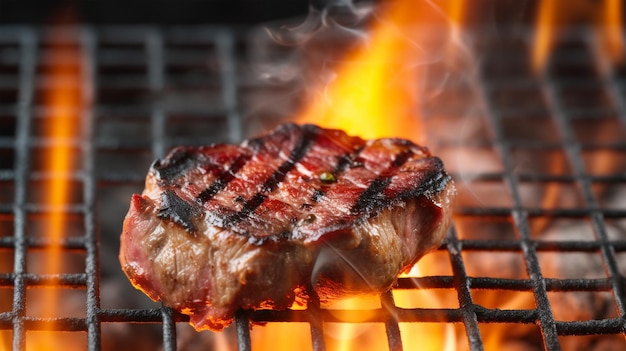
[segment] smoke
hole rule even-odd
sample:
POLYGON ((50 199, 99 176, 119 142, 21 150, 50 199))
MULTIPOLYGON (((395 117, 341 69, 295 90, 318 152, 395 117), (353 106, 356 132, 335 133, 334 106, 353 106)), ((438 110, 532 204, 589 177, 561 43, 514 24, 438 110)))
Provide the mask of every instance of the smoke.
POLYGON ((358 5, 348 0, 334 0, 317 6, 311 5, 307 16, 301 23, 294 25, 288 25, 282 24, 277 27, 270 25, 266 25, 264 29, 273 41, 281 45, 290 46, 299 45, 303 45, 324 30, 329 29, 359 38, 366 38, 366 32, 361 27, 363 22, 372 14, 374 7, 371 3, 358 5))
POLYGON ((371 3, 354 4, 350 1, 340 0, 310 6, 308 14, 303 18, 295 18, 267 24, 252 30, 248 38, 249 48, 248 56, 244 66, 244 78, 250 81, 251 88, 248 93, 242 96, 243 115, 246 120, 246 135, 255 135, 280 123, 293 120, 298 112, 314 93, 319 92, 334 80, 338 63, 347 49, 367 40, 367 23, 374 9, 371 3))
POLYGON ((450 14, 449 1, 439 2, 428 1, 360 2, 345 0, 334 0, 312 4, 306 17, 266 24, 251 36, 252 47, 249 66, 258 88, 245 102, 247 110, 242 113, 248 121, 249 134, 257 133, 282 122, 295 119, 305 107, 315 101, 330 105, 343 99, 329 93, 331 87, 341 75, 342 67, 363 65, 362 56, 352 55, 358 47, 364 51, 373 50, 380 45, 375 33, 382 29, 392 41, 404 47, 404 54, 399 56, 388 55, 377 58, 385 71, 385 85, 391 95, 394 91, 405 90, 415 97, 406 111, 412 110, 417 119, 427 113, 421 105, 441 103, 441 98, 449 87, 456 85, 476 69, 471 66, 466 40, 457 20, 450 14), (394 4, 411 7, 400 14, 400 21, 392 17, 394 4))

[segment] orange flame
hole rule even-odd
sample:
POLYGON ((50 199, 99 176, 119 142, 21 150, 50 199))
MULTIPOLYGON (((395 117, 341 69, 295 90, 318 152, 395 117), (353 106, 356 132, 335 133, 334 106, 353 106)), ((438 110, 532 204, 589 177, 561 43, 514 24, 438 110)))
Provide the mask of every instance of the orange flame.
MULTIPOLYGON (((460 37, 464 10, 463 1, 451 0, 442 3, 440 8, 429 2, 417 2, 410 0, 384 2, 373 23, 367 40, 349 50, 337 69, 336 79, 322 89, 305 107, 295 120, 299 123, 313 123, 328 128, 342 129, 351 134, 366 138, 399 137, 419 142, 424 138, 419 116, 421 67, 431 59, 427 46, 433 44, 425 33, 417 33, 417 26, 443 19, 448 31, 445 41, 437 44, 440 51, 453 54, 454 44, 460 37)), ((380 298, 370 296, 349 298, 328 307, 331 315, 340 320, 345 317, 352 321, 359 319, 360 323, 324 323, 326 350, 387 350, 388 346, 384 324, 369 322, 375 314, 367 311, 382 308, 380 298), (335 315, 333 309, 341 309, 341 313, 335 315)), ((454 348, 455 332, 451 325, 440 323, 420 323, 408 326, 401 323, 400 328, 405 347, 423 346, 424 350, 450 350, 454 348)), ((287 324, 254 328, 252 335, 252 348, 276 351, 294 349, 294 341, 307 339, 309 345, 311 336, 306 326, 299 330, 287 324)), ((412 305, 415 295, 393 294, 397 305, 412 305)), ((419 295, 427 299, 439 299, 433 292, 419 295)))
POLYGON ((581 21, 594 26, 598 31, 601 56, 606 58, 614 65, 622 65, 624 57, 624 38, 622 34, 623 20, 622 16, 623 6, 621 0, 605 0, 599 3, 586 1, 580 1, 545 0, 540 2, 538 7, 535 37, 531 55, 532 66, 535 71, 539 71, 544 68, 559 30, 568 26, 572 26, 581 21))
POLYGON ((380 301, 376 296, 357 296, 344 299, 337 302, 331 307, 330 312, 340 320, 350 320, 350 323, 328 323, 325 327, 325 339, 327 348, 331 350, 346 351, 369 349, 372 350, 384 350, 387 348, 384 325, 380 323, 368 323, 375 315, 373 309, 382 307, 380 301), (336 313, 337 310, 344 310, 343 314, 336 313))
POLYGON ((464 2, 457 0, 451 0, 448 5, 448 11, 449 19, 452 31, 451 36, 451 41, 458 40, 461 33, 462 26, 464 18, 465 13, 464 2))
MULTIPOLYGON (((43 168, 47 176, 45 182, 43 200, 47 209, 42 218, 45 223, 45 234, 49 244, 46 248, 44 258, 45 272, 52 275, 51 283, 53 287, 47 288, 42 300, 37 302, 38 307, 36 312, 40 317, 49 318, 61 317, 61 290, 57 286, 60 282, 55 275, 63 273, 62 260, 62 242, 67 230, 68 218, 67 207, 70 201, 71 174, 75 166, 73 148, 72 144, 78 137, 82 99, 79 88, 81 80, 80 51, 63 35, 50 38, 50 62, 46 62, 49 69, 46 75, 52 85, 44 91, 43 100, 46 107, 46 114, 43 120, 43 137, 45 141, 43 168)), ((59 332, 45 331, 28 332, 26 345, 29 350, 40 350, 77 349, 73 337, 60 337, 59 332)))
MULTIPOLYGON (((0 250, 0 272, 10 272, 13 267, 13 256, 11 251, 7 250, 0 250)), ((0 311, 10 311, 12 308, 13 291, 10 289, 0 289, 0 311)), ((4 223, 12 223, 13 219, 12 215, 4 214, 0 214, 0 238, 12 235, 11 230, 4 223)), ((11 339, 12 331, 8 330, 0 330, 0 350, 11 350, 11 339)))
POLYGON ((546 59, 552 44, 554 27, 557 19, 556 12, 557 0, 544 0, 539 3, 538 11, 538 15, 536 27, 536 35, 532 53, 532 65, 535 70, 538 70, 544 67, 546 59))
MULTIPOLYGON (((46 218, 50 243, 48 269, 52 272, 60 273, 60 265, 61 243, 66 227, 66 214, 63 208, 69 201, 69 187, 70 183, 68 177, 73 167, 73 159, 71 141, 76 135, 76 118, 74 109, 80 104, 80 99, 72 88, 62 84, 54 87, 46 96, 45 104, 50 107, 51 114, 46 120, 47 137, 52 144, 50 148, 45 149, 46 153, 44 159, 46 163, 45 168, 50 175, 47 186, 46 203, 51 209, 46 218)), ((62 53, 70 53, 67 58, 55 64, 50 75, 52 81, 61 81, 67 78, 74 79, 78 78, 79 73, 75 53, 64 49, 62 53)))
POLYGON ((419 78, 418 66, 410 62, 419 62, 420 46, 407 36, 405 31, 421 21, 421 12, 412 10, 414 2, 407 0, 390 2, 383 10, 383 16, 375 23, 368 40, 347 54, 338 71, 337 79, 333 82, 307 106, 297 120, 301 123, 315 123, 328 128, 344 129, 349 133, 366 138, 387 137, 402 137, 415 140, 422 139, 416 114, 415 116, 419 78))
POLYGON ((460 36, 465 9, 461 0, 451 0, 440 2, 436 5, 429 2, 418 2, 407 0, 399 0, 382 3, 380 15, 376 17, 367 39, 347 53, 337 69, 336 79, 318 93, 296 118, 298 123, 314 123, 324 127, 342 129, 353 135, 358 135, 364 138, 399 137, 419 142, 424 138, 419 115, 421 83, 423 79, 422 64, 439 55, 430 51, 432 37, 423 41, 425 29, 416 27, 425 23, 431 24, 444 21, 448 27, 447 34, 443 39, 445 43, 435 50, 447 49, 445 54, 454 55, 455 45, 460 36))
POLYGON ((614 65, 619 65, 623 64, 625 47, 622 29, 623 25, 623 4, 622 0, 605 0, 603 8, 601 22, 604 24, 603 29, 604 31, 603 36, 605 39, 605 47, 604 51, 607 52, 609 58, 614 65))
MULTIPOLYGON (((457 344, 456 339, 457 331, 455 326, 450 323, 444 323, 443 321, 439 323, 404 323, 400 324, 401 333, 403 345, 409 346, 404 349, 411 349, 416 348, 421 350, 440 351, 453 351, 457 350, 457 344)), ((458 308, 458 297, 454 294, 439 291, 424 289, 411 289, 410 291, 402 290, 394 290, 393 292, 395 303, 398 307, 407 308, 458 308)), ((428 255, 423 258, 406 274, 401 275, 404 277, 413 278, 430 275, 439 275, 444 272, 438 272, 442 265, 441 262, 442 258, 432 255, 428 255)))

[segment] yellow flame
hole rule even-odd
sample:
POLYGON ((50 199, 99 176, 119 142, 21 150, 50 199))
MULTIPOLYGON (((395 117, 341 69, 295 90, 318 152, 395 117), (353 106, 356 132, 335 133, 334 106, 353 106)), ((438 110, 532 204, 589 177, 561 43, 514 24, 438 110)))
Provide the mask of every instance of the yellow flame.
MULTIPOLYGON (((54 85, 44 92, 44 103, 49 113, 44 119, 43 137, 50 143, 44 150, 44 171, 50 176, 45 181, 43 201, 48 209, 43 215, 45 235, 50 244, 45 250, 45 271, 49 274, 62 274, 62 241, 67 230, 68 216, 66 208, 70 201, 70 175, 74 167, 74 158, 72 141, 77 139, 79 116, 81 108, 80 84, 81 80, 79 53, 75 47, 65 46, 66 38, 56 37, 51 39, 52 60, 49 64, 50 68, 47 76, 54 85)), ((27 350, 40 350, 79 349, 73 337, 65 337, 57 332, 49 331, 29 332, 26 342, 27 350)), ((37 310, 38 316, 46 318, 60 317, 61 290, 56 286, 60 283, 55 277, 51 283, 54 287, 46 288, 45 301, 40 301, 41 309, 37 310)))
POLYGON ((289 322, 287 323, 269 323, 263 326, 256 326, 252 329, 251 334, 252 350, 282 351, 293 350, 312 351, 312 344, 309 323, 297 323, 289 322))
POLYGON ((544 69, 549 55, 556 40, 556 36, 558 31, 569 26, 574 26, 582 22, 598 30, 600 44, 601 56, 608 58, 612 65, 623 65, 624 53, 623 20, 622 15, 623 7, 622 0, 606 0, 598 2, 594 2, 579 0, 544 0, 539 2, 537 9, 536 30, 531 55, 531 63, 534 70, 538 72, 544 69))
MULTIPOLYGON (((431 21, 434 14, 445 17, 450 30, 440 48, 452 54, 455 46, 453 42, 459 39, 465 9, 461 0, 449 0, 439 4, 440 8, 429 2, 417 2, 410 0, 397 0, 382 4, 381 10, 373 23, 366 41, 349 51, 337 68, 337 78, 320 91, 295 119, 299 123, 313 123, 328 128, 336 128, 364 138, 399 137, 419 142, 424 138, 419 115, 419 91, 422 72, 420 62, 427 62, 425 48, 428 44, 413 36, 415 27, 431 21)), ((383 323, 367 323, 373 315, 366 310, 380 307, 380 300, 374 303, 370 297, 354 297, 339 302, 332 307, 350 311, 358 309, 359 316, 349 315, 350 320, 359 319, 361 323, 325 323, 324 329, 327 350, 382 350, 389 349, 383 323)), ((404 346, 409 349, 416 345, 425 346, 424 350, 447 350, 454 346, 455 333, 452 326, 435 325, 407 326, 402 323, 403 337, 408 338, 404 346)), ((293 349, 293 340, 283 349, 280 341, 271 346, 272 351, 293 349)), ((261 333, 256 337, 273 339, 281 336, 261 333)), ((293 337, 293 331, 289 329, 279 331, 293 337)), ((438 299, 434 293, 426 298, 438 299)))
MULTIPOLYGON (((400 326, 403 344, 406 345, 405 349, 413 349, 437 351, 452 351, 457 350, 455 325, 442 321, 438 323, 401 323, 400 326)), ((458 308, 458 301, 456 294, 448 293, 442 293, 441 291, 424 289, 417 290, 413 289, 411 291, 399 290, 394 290, 393 294, 396 306, 412 308, 418 307, 423 308, 458 308)), ((408 274, 402 274, 403 277, 414 278, 438 273, 435 270, 442 265, 441 256, 426 256, 414 266, 408 274)))
POLYGON ((338 68, 337 78, 307 106, 297 120, 301 123, 315 123, 328 128, 342 129, 353 135, 358 135, 364 138, 391 137, 402 137, 418 141, 421 137, 416 109, 418 85, 419 81, 417 65, 411 65, 412 60, 418 61, 419 49, 415 42, 404 36, 405 29, 419 22, 421 12, 412 10, 415 2, 408 0, 401 0, 388 3, 381 17, 375 24, 367 41, 349 53, 338 68))
POLYGON ((341 351, 372 350, 383 350, 387 349, 387 343, 385 335, 384 324, 367 323, 374 318, 376 314, 375 309, 381 308, 380 299, 376 296, 370 296, 355 296, 336 301, 329 309, 330 313, 340 320, 347 321, 344 323, 327 323, 325 326, 325 338, 327 349, 341 351), (342 314, 337 313, 338 310, 343 310, 342 314))
MULTIPOLYGON (((50 207, 50 211, 46 216, 48 235, 50 242, 48 268, 51 272, 60 273, 60 263, 61 247, 60 243, 66 229, 67 216, 63 209, 69 202, 69 190, 70 182, 67 176, 71 171, 73 162, 70 142, 75 133, 75 123, 76 119, 71 110, 76 108, 78 101, 73 91, 61 86, 53 89, 49 94, 47 103, 53 113, 46 122, 46 129, 50 133, 46 136, 54 143, 46 151, 47 155, 43 158, 48 162, 45 168, 51 177, 47 182, 45 189, 47 190, 46 204, 50 207)), ((73 74, 73 68, 65 62, 60 64, 51 75, 53 80, 64 77, 68 74, 73 74)), ((51 303, 50 309, 55 309, 51 303)))

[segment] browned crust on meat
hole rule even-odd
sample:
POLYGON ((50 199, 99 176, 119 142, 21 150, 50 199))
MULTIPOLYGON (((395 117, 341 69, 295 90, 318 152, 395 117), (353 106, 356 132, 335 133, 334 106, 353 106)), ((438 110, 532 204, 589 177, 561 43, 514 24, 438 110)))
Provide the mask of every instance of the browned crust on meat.
POLYGON ((231 323, 235 309, 268 307, 283 309, 291 305, 299 292, 314 290, 323 299, 331 299, 348 293, 379 292, 389 288, 399 272, 409 269, 418 259, 441 243, 450 220, 450 202, 454 195, 454 187, 441 162, 424 148, 402 139, 363 140, 340 131, 322 129, 317 126, 286 124, 264 136, 236 145, 215 145, 199 148, 178 148, 151 167, 143 195, 133 195, 130 209, 124 223, 120 256, 122 267, 133 283, 150 297, 189 315, 192 324, 198 329, 218 330, 231 323), (330 181, 322 179, 321 173, 330 173, 330 181))

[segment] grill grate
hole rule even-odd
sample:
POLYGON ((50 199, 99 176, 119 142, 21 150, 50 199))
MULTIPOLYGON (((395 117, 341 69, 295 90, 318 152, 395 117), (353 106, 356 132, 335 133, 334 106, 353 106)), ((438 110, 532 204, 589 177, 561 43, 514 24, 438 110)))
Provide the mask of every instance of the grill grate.
MULTIPOLYGON (((235 141, 290 118, 304 89, 296 75, 276 80, 262 78, 258 70, 268 60, 289 70, 303 61, 296 49, 280 47, 259 39, 259 31, 220 27, 72 27, 43 32, 31 27, 0 27, 0 153, 0 269, 0 293, 12 303, 0 303, 0 347, 25 350, 29 332, 50 328, 85 335, 89 351, 116 348, 106 336, 110 325, 157 327, 164 350, 182 349, 179 329, 188 318, 149 302, 123 279, 121 290, 109 290, 109 284, 120 284, 117 240, 130 193, 141 191, 145 171, 154 158, 161 157, 174 145, 235 141), (73 43, 83 50, 84 92, 92 107, 79 112, 84 122, 81 136, 73 140, 81 156, 80 168, 70 176, 81 196, 65 210, 78 220, 77 234, 67 236, 62 243, 63 253, 79 253, 84 260, 84 271, 50 275, 33 271, 30 255, 51 246, 47 238, 32 233, 32 220, 47 209, 32 199, 33 183, 50 176, 36 167, 36 152, 47 144, 36 133, 38 123, 48 115, 38 96, 46 88, 41 58, 50 54, 45 38, 56 31, 70 31, 73 43), (65 289, 83 291, 81 316, 39 317, 30 312, 29 292, 57 282, 65 289), (112 291, 132 301, 109 301, 112 291)), ((580 336, 615 336, 612 344, 624 348, 624 282, 626 251, 626 202, 606 200, 614 194, 626 195, 626 110, 624 104, 624 71, 603 70, 593 30, 579 28, 565 35, 543 74, 533 75, 527 59, 532 39, 528 31, 498 32, 498 39, 478 30, 467 38, 473 54, 465 59, 478 69, 445 82, 445 89, 419 107, 429 134, 428 145, 443 157, 460 187, 455 222, 444 245, 436 253, 443 268, 420 278, 400 278, 394 292, 415 290, 452 291, 457 305, 431 308, 398 306, 392 292, 383 295, 371 323, 383 323, 389 350, 409 350, 416 346, 403 344, 403 325, 412 321, 461 325, 460 349, 483 350, 491 325, 530 326, 538 344, 548 350, 568 349, 576 342, 607 345, 580 336), (607 298, 607 314, 567 319, 557 305, 560 297, 582 293, 607 298), (553 272, 551 258, 569 254, 599 261, 599 272, 562 274, 553 272), (479 270, 475 260, 490 260, 494 255, 519 262, 518 275, 479 270), (530 306, 484 304, 484 293, 519 293, 532 301, 530 306), (546 194, 568 195, 547 205, 546 194), (555 221, 567 223, 552 236, 555 221), (573 235, 582 231, 590 234, 583 238, 573 235)), ((359 322, 341 311, 329 311, 314 301, 303 311, 239 311, 229 338, 241 350, 251 350, 251 323, 291 321, 309 323, 313 350, 325 350, 324 323, 359 322)), ((450 66, 433 65, 429 81, 438 86, 438 75, 450 73, 450 66)))

